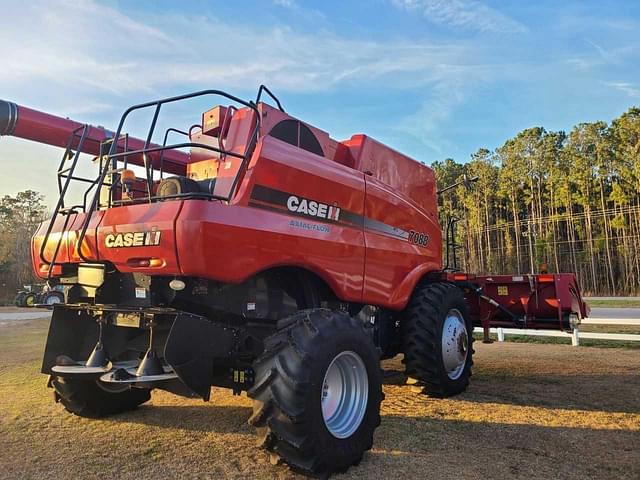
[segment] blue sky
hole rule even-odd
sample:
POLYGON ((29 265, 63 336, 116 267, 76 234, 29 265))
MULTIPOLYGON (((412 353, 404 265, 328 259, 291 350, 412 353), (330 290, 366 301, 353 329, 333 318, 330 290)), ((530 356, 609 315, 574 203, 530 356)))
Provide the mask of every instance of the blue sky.
MULTIPOLYGON (((567 129, 579 121, 610 120, 640 102, 640 2, 558 1, 433 0, 309 1, 298 0, 250 1, 47 1, 11 2, 0 0, 0 98, 87 122, 114 128, 123 110, 131 104, 204 88, 221 88, 242 97, 253 98, 258 85, 264 83, 277 93, 288 112, 329 132, 334 138, 343 139, 364 132, 426 163, 450 157, 463 162, 480 147, 495 148, 524 128, 541 125, 550 130, 567 129)), ((46 193, 49 203, 54 202, 55 168, 61 151, 23 141, 4 137, 0 141, 0 159, 6 172, 0 177, 0 194, 12 194, 31 187, 46 193)), ((199 104, 193 112, 193 124, 205 106, 199 104)), ((132 124, 133 134, 141 124, 132 124)))

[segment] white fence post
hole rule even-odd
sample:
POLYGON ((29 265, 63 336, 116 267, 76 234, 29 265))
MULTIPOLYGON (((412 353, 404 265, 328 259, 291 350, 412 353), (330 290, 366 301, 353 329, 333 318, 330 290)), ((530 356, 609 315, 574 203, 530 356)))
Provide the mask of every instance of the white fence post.
POLYGON ((572 346, 579 346, 579 330, 577 326, 573 329, 571 337, 572 341, 572 346))
MULTIPOLYGON (((498 341, 503 342, 506 335, 521 335, 545 337, 557 337, 571 339, 572 346, 579 346, 579 339, 592 339, 612 341, 640 342, 640 334, 612 333, 590 332, 581 332, 576 328, 570 332, 554 330, 536 330, 516 328, 493 327, 488 330, 492 333, 497 333, 498 341)), ((587 324, 634 325, 640 325, 640 319, 630 319, 602 321, 601 323, 598 319, 588 319, 583 323, 587 324)), ((480 327, 475 327, 474 332, 479 333, 483 333, 484 329, 480 327)))

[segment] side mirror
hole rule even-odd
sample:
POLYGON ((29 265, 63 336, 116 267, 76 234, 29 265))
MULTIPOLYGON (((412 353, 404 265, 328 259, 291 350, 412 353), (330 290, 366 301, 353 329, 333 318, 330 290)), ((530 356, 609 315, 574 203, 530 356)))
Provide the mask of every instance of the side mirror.
POLYGON ((463 176, 463 181, 462 181, 464 186, 467 190, 471 190, 473 183, 477 182, 479 180, 479 176, 477 176, 470 178, 465 174, 463 176))
POLYGON ((437 191, 438 196, 439 195, 460 185, 464 185, 467 190, 471 190, 473 183, 479 180, 479 176, 469 178, 466 174, 463 174, 463 178, 462 180, 437 191))

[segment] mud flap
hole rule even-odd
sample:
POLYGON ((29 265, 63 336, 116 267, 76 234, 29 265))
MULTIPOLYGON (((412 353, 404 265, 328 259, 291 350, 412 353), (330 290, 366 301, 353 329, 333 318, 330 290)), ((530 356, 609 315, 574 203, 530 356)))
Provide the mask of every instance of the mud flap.
POLYGON ((185 313, 177 314, 166 342, 164 353, 164 359, 172 368, 182 382, 206 401, 209 401, 215 359, 230 359, 234 348, 236 333, 234 329, 223 325, 214 323, 203 317, 185 313))

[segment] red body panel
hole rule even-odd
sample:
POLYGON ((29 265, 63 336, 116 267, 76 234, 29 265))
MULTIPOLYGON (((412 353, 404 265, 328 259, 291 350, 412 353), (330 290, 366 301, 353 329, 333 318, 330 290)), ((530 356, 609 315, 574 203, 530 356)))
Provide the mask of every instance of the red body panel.
POLYGON ((179 251, 191 251, 190 255, 182 256, 180 263, 183 275, 201 276, 229 282, 239 282, 266 268, 286 265, 303 267, 317 274, 331 286, 339 297, 349 301, 362 301, 364 259, 364 241, 362 227, 314 222, 307 217, 295 217, 286 208, 251 196, 256 184, 269 189, 323 202, 337 202, 343 209, 362 214, 364 206, 364 175, 267 136, 257 151, 234 202, 228 206, 220 202, 186 201, 177 226, 177 242, 179 251), (312 225, 317 229, 307 229, 302 225, 312 225))
POLYGON ((368 220, 394 226, 396 230, 386 231, 385 227, 377 228, 373 225, 365 230, 366 256, 364 298, 368 299, 368 303, 388 306, 392 308, 403 308, 417 280, 428 272, 441 269, 441 249, 440 228, 436 219, 410 204, 406 198, 402 198, 382 182, 370 176, 366 176, 366 194, 365 215, 368 220), (418 245, 409 241, 408 234, 412 231, 419 231, 429 237, 426 246, 418 245))
MULTIPOLYGON (((46 261, 50 262, 53 257, 59 241, 60 247, 56 259, 56 263, 77 263, 82 261, 76 246, 79 234, 86 217, 83 213, 71 214, 65 233, 60 238, 66 217, 60 216, 56 219, 49 239, 42 253, 46 261)), ((42 244, 49 222, 41 223, 32 239, 31 247, 34 273, 43 278, 47 278, 47 263, 42 261, 40 254, 42 244)), ((82 252, 87 256, 95 256, 97 251, 95 239, 95 231, 102 218, 104 211, 99 211, 92 214, 83 243, 82 252)))
POLYGON ((179 275, 178 251, 176 247, 176 223, 183 204, 182 200, 162 203, 140 204, 106 210, 97 230, 97 236, 99 248, 98 252, 99 260, 112 262, 119 271, 139 271, 150 274, 179 275), (159 245, 148 245, 136 247, 115 247, 107 248, 106 235, 113 234, 147 231, 154 230, 160 232, 159 245), (154 268, 138 267, 136 260, 150 258, 161 259, 161 266, 154 268))
MULTIPOLYGON (((87 258, 112 262, 119 271, 137 271, 150 274, 195 276, 226 282, 240 282, 263 270, 279 266, 296 266, 313 272, 323 279, 342 300, 372 304, 397 309, 404 307, 416 283, 424 274, 441 268, 441 238, 436 216, 435 179, 431 170, 405 157, 404 166, 410 165, 422 172, 418 175, 406 175, 404 181, 415 195, 413 199, 402 196, 398 179, 391 181, 384 163, 398 161, 400 154, 364 136, 359 136, 360 144, 348 147, 351 155, 368 169, 381 173, 377 178, 336 159, 339 143, 320 130, 310 127, 326 155, 322 157, 263 133, 232 201, 185 200, 121 206, 96 213, 85 242, 87 258), (146 232, 153 229, 161 232, 160 246, 106 247, 107 236, 130 232, 146 232), (137 266, 137 260, 145 258, 161 259, 161 265, 154 268, 137 266), (410 242, 411 232, 421 232, 426 240, 423 245, 410 242), (416 181, 420 182, 423 194, 416 194, 416 181), (295 204, 301 211, 289 208, 295 204), (385 179, 396 186, 385 184, 385 179)), ((241 108, 231 120, 225 148, 241 151, 247 141, 254 118, 241 108)), ((225 188, 239 168, 239 161, 227 158, 228 166, 220 161, 216 188, 225 188), (223 182, 228 169, 229 182, 223 182)), ((263 122, 263 132, 268 132, 277 122, 291 117, 261 103, 261 112, 268 121, 263 122)), ((34 254, 42 239, 45 231, 41 228, 34 237, 34 254)), ((66 256, 57 258, 59 262, 80 260, 69 256, 69 243, 65 242, 66 256)), ((55 249, 55 237, 51 237, 46 250, 55 249)), ((62 220, 58 218, 53 231, 62 230, 62 220)), ((35 269, 40 270, 41 259, 34 255, 35 269)))

